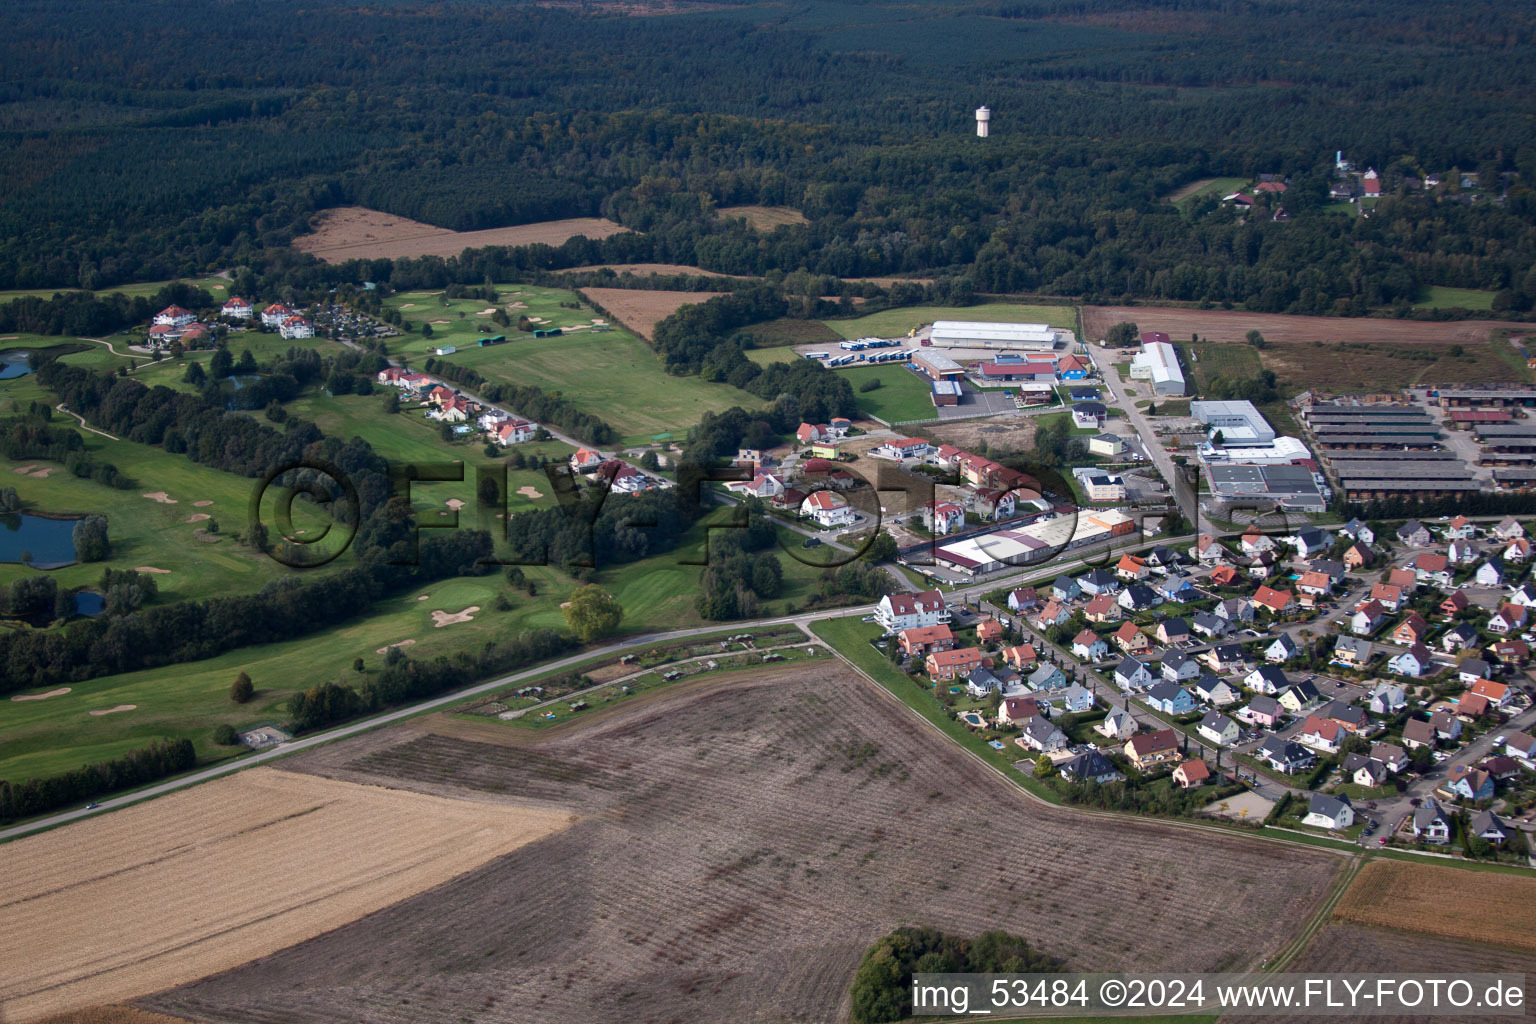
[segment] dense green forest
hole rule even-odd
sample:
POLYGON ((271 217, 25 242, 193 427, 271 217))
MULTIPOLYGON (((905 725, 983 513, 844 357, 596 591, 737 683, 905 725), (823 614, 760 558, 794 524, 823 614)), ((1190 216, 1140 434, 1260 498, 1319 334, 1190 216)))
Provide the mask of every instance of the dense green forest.
MULTIPOLYGON (((391 0, 360 6, 320 0, 190 6, 182 0, 19 0, 1 13, 0 143, 0 288, 94 288, 240 266, 302 279, 307 261, 285 246, 317 210, 355 202, 458 230, 600 213, 642 233, 497 257, 547 268, 589 261, 661 260, 744 274, 801 269, 840 276, 915 273, 961 277, 978 291, 1048 292, 1101 300, 1148 298, 1240 304, 1256 310, 1354 314, 1411 303, 1427 284, 1496 289, 1500 312, 1536 307, 1536 70, 1528 58, 1536 33, 1530 9, 1480 0, 1454 5, 1405 0, 1257 4, 1232 0, 959 0, 918 9, 882 1, 668 6, 677 13, 632 18, 603 7, 391 0), (1210 196, 1174 205, 1167 194, 1202 177, 1287 175, 1287 221, 1239 215, 1210 196), (1328 209, 1327 191, 1336 150, 1383 173, 1388 193, 1366 219, 1328 209), (715 209, 738 203, 795 206, 811 221, 761 233, 715 209), (982 101, 994 108, 992 139, 974 139, 970 112, 982 101), (1434 195, 1401 185, 1433 172, 1450 183, 1434 195)), ((387 276, 376 261, 346 271, 352 278, 387 276)))

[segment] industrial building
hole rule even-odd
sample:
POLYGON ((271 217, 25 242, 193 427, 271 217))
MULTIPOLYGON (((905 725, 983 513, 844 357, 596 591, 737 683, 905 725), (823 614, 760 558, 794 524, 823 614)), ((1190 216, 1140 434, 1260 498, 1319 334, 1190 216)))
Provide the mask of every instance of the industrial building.
POLYGON ((934 381, 959 378, 965 375, 964 367, 944 353, 930 350, 923 350, 913 354, 911 361, 915 367, 934 381))
MULTIPOLYGON (((1333 483, 1348 501, 1361 501, 1392 497, 1434 498, 1475 492, 1480 489, 1469 467, 1458 454, 1444 449, 1442 430, 1424 407, 1408 403, 1332 403, 1319 403, 1304 410, 1304 416, 1333 483)), ((1476 429, 1502 426, 1497 424, 1478 424, 1476 429)))
POLYGON ((1112 509, 1067 515, 1021 527, 994 531, 939 547, 935 552, 935 559, 941 564, 972 576, 999 571, 1009 566, 1027 565, 1047 559, 1062 551, 1085 546, 1134 533, 1135 521, 1124 513, 1112 509))
POLYGON ((1319 449, 1419 448, 1432 449, 1440 447, 1441 429, 1424 408, 1407 404, 1373 404, 1321 403, 1308 408, 1302 413, 1319 449))
POLYGON ((1271 503, 1284 510, 1321 513, 1326 510, 1327 502, 1310 468, 1299 466, 1229 465, 1216 463, 1207 469, 1212 494, 1224 502, 1248 502, 1267 505, 1271 503))
POLYGON ((1394 459, 1390 460, 1348 459, 1330 462, 1330 468, 1346 500, 1359 501, 1399 496, 1429 498, 1476 492, 1480 488, 1460 458, 1447 459, 1414 460, 1394 459))
POLYGON ((1201 462, 1207 465, 1223 464, 1238 465, 1289 465, 1309 461, 1313 456, 1303 442, 1293 437, 1281 436, 1275 438, 1268 444, 1257 444, 1244 446, 1203 444, 1198 448, 1198 456, 1201 462))
POLYGON ((998 323, 940 320, 933 324, 929 334, 930 346, 939 348, 1029 351, 1049 352, 1055 349, 1059 342, 1073 340, 1071 332, 1055 329, 1044 323, 998 323))
POLYGON ((932 382, 932 400, 935 407, 959 405, 961 393, 961 384, 955 380, 944 379, 932 382))
POLYGON ((1525 388, 1488 386, 1482 387, 1439 389, 1434 395, 1440 405, 1451 408, 1508 408, 1517 406, 1536 407, 1536 389, 1525 388))
POLYGON ((1190 405, 1190 414, 1209 429, 1210 433, 1221 432, 1224 444, 1235 447, 1267 445, 1275 440, 1277 434, 1256 407, 1250 401, 1193 401, 1190 405))
POLYGON ((1185 378, 1179 364, 1176 350, 1164 332, 1146 332, 1141 335, 1142 351, 1133 358, 1130 369, 1131 378, 1150 381, 1155 395, 1182 396, 1186 393, 1185 378))

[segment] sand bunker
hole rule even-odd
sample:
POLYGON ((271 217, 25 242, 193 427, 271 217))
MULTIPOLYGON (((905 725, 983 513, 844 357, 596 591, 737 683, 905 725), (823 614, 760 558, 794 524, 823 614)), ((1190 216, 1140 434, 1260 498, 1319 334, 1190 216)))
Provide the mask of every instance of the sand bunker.
POLYGON ((97 709, 87 712, 93 716, 102 716, 114 713, 130 711, 135 710, 137 706, 132 704, 121 704, 108 709, 97 709))
POLYGON ((27 474, 32 478, 45 478, 55 471, 57 467, 46 467, 27 474))
POLYGON ((477 315, 490 315, 496 313, 496 307, 488 307, 482 311, 477 315))
POLYGON ((45 700, 52 697, 65 695, 71 692, 71 687, 62 687, 41 694, 23 695, 16 695, 9 698, 13 701, 32 701, 45 700))
POLYGON ((211 515, 204 513, 197 513, 188 517, 184 522, 193 523, 210 519, 211 515))
POLYGON ((435 320, 430 322, 433 326, 440 325, 447 325, 452 323, 448 320, 435 320))
POLYGON ((452 498, 445 501, 447 508, 453 511, 457 511, 463 508, 467 502, 456 498, 452 498))
POLYGON ((416 304, 412 303, 403 303, 400 308, 403 309, 408 309, 415 308, 416 304))
POLYGON ((479 606, 471 605, 460 612, 451 614, 441 610, 432 610, 432 615, 435 627, 440 628, 450 624, 471 621, 474 613, 480 610, 479 606))
POLYGON ((194 501, 193 504, 196 507, 206 507, 214 504, 213 500, 204 499, 202 500, 194 501))
POLYGON ((140 572, 158 574, 168 574, 171 570, 149 566, 136 566, 135 571, 140 572))
POLYGON ((528 317, 529 322, 536 323, 546 323, 548 322, 545 318, 539 317, 528 317))
POLYGON ((422 594, 417 597, 416 600, 420 601, 428 599, 430 596, 430 594, 422 594))
POLYGON ((518 488, 515 493, 530 499, 539 499, 545 496, 532 485, 525 485, 518 488))
POLYGON ((29 473, 38 467, 35 465, 28 465, 14 468, 13 471, 17 474, 24 475, 29 473))
POLYGON ((403 647, 415 644, 416 640, 413 638, 410 638, 392 643, 380 648, 376 649, 376 654, 385 654, 390 648, 397 647, 403 647))
POLYGON ((523 309, 527 308, 526 304, 520 301, 510 303, 508 309, 523 309))
POLYGON ((167 492, 161 491, 142 494, 142 496, 163 504, 173 504, 178 501, 169 497, 167 492))

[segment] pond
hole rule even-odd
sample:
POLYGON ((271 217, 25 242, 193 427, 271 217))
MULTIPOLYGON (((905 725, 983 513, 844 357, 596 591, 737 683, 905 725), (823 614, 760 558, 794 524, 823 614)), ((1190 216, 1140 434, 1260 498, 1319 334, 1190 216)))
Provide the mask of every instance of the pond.
POLYGON ((72 531, 79 518, 57 519, 22 513, 0 515, 0 562, 21 563, 23 553, 29 553, 31 566, 38 569, 53 569, 72 564, 77 560, 72 531))
POLYGON ((95 617, 103 613, 105 605, 104 595, 89 591, 81 591, 74 594, 75 613, 82 616, 95 617))
POLYGON ((13 350, 0 353, 0 380, 17 378, 33 372, 29 362, 30 352, 23 350, 13 350))

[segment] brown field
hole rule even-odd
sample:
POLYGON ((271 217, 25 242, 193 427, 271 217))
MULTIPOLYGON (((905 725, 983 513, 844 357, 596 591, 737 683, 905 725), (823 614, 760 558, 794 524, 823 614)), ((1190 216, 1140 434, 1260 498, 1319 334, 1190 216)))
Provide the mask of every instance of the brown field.
POLYGON ((542 243, 557 246, 578 235, 599 239, 628 230, 614 222, 597 218, 578 218, 459 233, 364 207, 344 207, 323 211, 316 219, 312 233, 294 239, 294 247, 329 263, 354 259, 407 258, 431 255, 446 257, 459 255, 464 249, 496 245, 512 246, 542 243))
POLYGON ((649 340, 657 323, 684 305, 704 302, 720 293, 642 290, 614 288, 580 288, 581 294, 599 305, 628 329, 649 340))
POLYGON ((430 717, 289 758, 286 768, 412 789, 572 810, 581 816, 570 828, 483 865, 480 869, 263 960, 142 1001, 147 1008, 208 1021, 430 1023, 482 1018, 534 1022, 827 1021, 846 1017, 850 976, 870 941, 900 924, 929 924, 964 934, 1005 927, 1079 966, 1107 970, 1242 969, 1280 948, 1316 906, 1342 860, 1329 852, 1142 822, 1105 819, 1033 803, 846 669, 822 664, 719 677, 712 686, 661 695, 566 732, 478 729, 491 743, 438 734, 430 717))
POLYGON ((1475 344, 1488 342, 1490 330, 1509 328, 1509 323, 1487 320, 1474 320, 1437 323, 1395 319, 1339 318, 1156 307, 1120 307, 1084 306, 1082 311, 1085 336, 1096 341, 1103 338, 1109 327, 1123 321, 1135 322, 1142 331, 1164 331, 1175 342, 1187 342, 1195 332, 1204 340, 1223 342, 1244 342, 1247 330, 1258 329, 1270 343, 1322 342, 1363 342, 1395 345, 1441 343, 1475 344))
POLYGON ((42 1020, 37 1024, 185 1024, 185 1020, 121 1005, 107 1005, 66 1012, 42 1020))
POLYGON ((570 815, 545 809, 514 808, 478 800, 451 800, 257 767, 236 775, 0 847, 0 876, 6 879, 0 906, 7 924, 0 936, 0 1019, 10 1024, 140 996, 231 968, 345 924, 452 878, 569 824, 570 815))
POLYGON ((1349 922, 1410 930, 1450 939, 1469 940, 1536 951, 1536 877, 1478 874, 1448 866, 1392 860, 1374 860, 1361 871, 1335 909, 1335 918, 1349 922))
MULTIPOLYGON (((1459 942, 1334 920, 1323 927, 1287 971, 1294 972, 1395 973, 1432 972, 1437 975, 1472 973, 1524 973, 1527 979, 1526 1004, 1536 997, 1536 956, 1526 952, 1477 943, 1459 942)), ((1479 1024, 1512 1018, 1456 1014, 1430 1017, 1386 1015, 1360 1018, 1377 1024, 1420 1024, 1432 1020, 1437 1024, 1479 1024)), ((1222 1018, 1222 1024, 1281 1024, 1299 1019, 1323 1021, 1322 1017, 1231 1015, 1222 1018)), ((1459 872, 1465 881, 1458 895, 1473 893, 1487 880, 1488 887, 1497 889, 1507 877, 1459 872)))
POLYGON ((965 449, 973 448, 984 439, 994 458, 1006 453, 1032 450, 1037 425, 1034 417, 1022 416, 1005 416, 1000 418, 968 420, 951 423, 938 422, 921 425, 920 435, 937 443, 949 443, 965 449))
POLYGON ((808 220, 797 210, 787 207, 748 205, 721 207, 716 211, 720 217, 745 218, 749 225, 760 232, 769 232, 778 227, 786 225, 808 224, 808 220))

